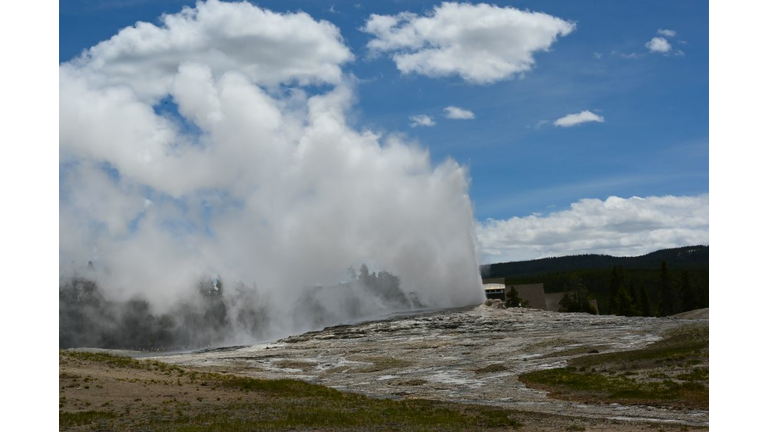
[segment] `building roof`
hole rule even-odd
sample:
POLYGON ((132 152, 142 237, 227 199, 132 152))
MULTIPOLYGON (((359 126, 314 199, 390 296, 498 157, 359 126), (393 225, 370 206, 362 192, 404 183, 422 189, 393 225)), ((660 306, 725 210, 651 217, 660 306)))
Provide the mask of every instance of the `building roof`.
POLYGON ((482 281, 483 284, 499 284, 504 285, 505 283, 505 278, 483 278, 482 281))
POLYGON ((494 283, 485 283, 487 284, 483 284, 483 286, 486 291, 491 290, 502 290, 506 289, 504 284, 494 283))

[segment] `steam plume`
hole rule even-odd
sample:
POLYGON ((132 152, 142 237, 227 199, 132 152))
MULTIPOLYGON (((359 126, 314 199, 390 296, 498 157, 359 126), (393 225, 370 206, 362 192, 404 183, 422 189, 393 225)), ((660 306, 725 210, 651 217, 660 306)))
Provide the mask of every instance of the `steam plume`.
MULTIPOLYGON (((80 312, 98 322, 123 322, 125 305, 136 299, 147 302, 145 315, 182 321, 180 310, 193 305, 207 312, 213 303, 200 306, 198 295, 223 280, 223 290, 214 296, 224 307, 228 339, 250 340, 289 333, 369 314, 415 306, 446 307, 478 303, 482 300, 467 171, 451 159, 432 167, 426 150, 393 137, 351 127, 345 116, 354 101, 354 80, 342 73, 341 66, 353 58, 335 26, 302 13, 277 14, 246 3, 225 3, 212 0, 161 18, 159 25, 138 22, 60 67, 60 298, 81 298, 89 291, 101 306, 121 309, 113 313, 80 312), (366 262, 380 277, 398 276, 397 286, 404 296, 395 302, 359 275, 349 276, 348 269, 366 262), (296 313, 313 301, 325 311, 321 320, 296 313), (240 322, 241 313, 261 317, 240 322), (360 302, 351 309, 340 306, 348 301, 360 302), (87 289, 85 280, 95 282, 99 289, 87 289), (319 286, 343 288, 321 291, 310 288, 319 286), (83 268, 91 260, 94 270, 83 268)), ((210 336, 204 343, 225 342, 210 336)))

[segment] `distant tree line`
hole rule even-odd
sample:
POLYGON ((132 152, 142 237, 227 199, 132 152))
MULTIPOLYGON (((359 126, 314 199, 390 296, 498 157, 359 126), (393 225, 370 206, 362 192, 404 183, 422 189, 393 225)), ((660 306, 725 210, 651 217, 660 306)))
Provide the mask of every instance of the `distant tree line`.
POLYGON ((601 312, 627 316, 666 316, 690 310, 708 307, 708 265, 685 266, 681 268, 670 268, 666 261, 660 261, 655 269, 626 269, 620 266, 614 266, 609 269, 586 269, 566 271, 559 271, 521 277, 506 277, 506 284, 519 284, 543 282, 546 292, 566 292, 560 306, 569 311, 589 312, 585 299, 596 298, 601 312))
POLYGON ((237 334, 247 334, 254 338, 260 337, 265 323, 269 318, 269 310, 254 288, 242 284, 234 284, 233 291, 229 296, 224 297, 224 286, 220 278, 201 277, 188 297, 164 313, 157 313, 148 301, 138 297, 123 301, 108 299, 96 281, 82 277, 74 277, 61 281, 59 288, 59 348, 91 347, 141 350, 178 349, 203 347, 222 342, 237 334))
POLYGON ((385 301, 403 305, 421 307, 423 306, 414 296, 408 297, 401 288, 401 282, 399 277, 383 270, 379 272, 370 272, 366 264, 362 264, 359 273, 355 274, 354 269, 350 269, 350 275, 355 285, 361 286, 371 294, 376 296, 385 301))
POLYGON ((638 269, 643 270, 658 269, 660 262, 666 261, 669 267, 675 269, 695 269, 708 268, 709 262, 709 246, 687 246, 678 248, 664 249, 644 255, 635 257, 618 257, 606 255, 588 254, 491 264, 482 266, 481 271, 484 278, 515 278, 561 272, 583 272, 593 270, 610 270, 614 267, 620 267, 628 271, 638 269))
POLYGON ((399 277, 386 271, 371 272, 366 264, 362 264, 358 273, 351 266, 348 270, 349 280, 335 285, 307 287, 303 290, 300 301, 295 305, 295 313, 303 317, 305 321, 310 323, 312 328, 321 328, 327 326, 378 315, 387 312, 402 311, 425 307, 413 292, 406 293, 401 286, 401 281, 399 277))
MULTIPOLYGON (((333 286, 308 287, 290 308, 292 317, 274 316, 273 301, 286 301, 285 297, 271 300, 268 294, 239 282, 225 284, 220 276, 203 276, 189 287, 189 292, 169 308, 161 312, 145 299, 139 297, 123 300, 109 299, 94 278, 79 276, 61 280, 59 288, 59 348, 85 347, 142 350, 165 350, 199 348, 234 342, 239 343, 264 339, 272 329, 272 320, 313 328, 317 328, 371 315, 384 309, 390 312, 424 307, 414 293, 407 293, 402 290, 400 278, 386 271, 371 272, 364 263, 358 273, 350 269, 351 281, 333 286)), ((89 265, 89 273, 94 267, 89 265)))

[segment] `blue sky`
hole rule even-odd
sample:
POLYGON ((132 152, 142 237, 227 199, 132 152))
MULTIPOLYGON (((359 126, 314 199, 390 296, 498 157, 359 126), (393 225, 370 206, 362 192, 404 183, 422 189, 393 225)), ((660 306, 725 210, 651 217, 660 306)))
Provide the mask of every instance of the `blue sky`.
MULTIPOLYGON (((371 14, 394 15, 406 11, 422 16, 429 13, 439 2, 406 1, 368 2, 262 1, 253 4, 278 12, 303 10, 317 20, 327 20, 337 27, 355 59, 342 65, 342 70, 358 78, 356 103, 349 118, 356 128, 400 134, 428 149, 435 164, 450 156, 470 168, 472 200, 477 221, 498 220, 564 211, 583 198, 604 200, 609 197, 698 196, 709 192, 709 75, 708 5, 699 1, 581 1, 500 1, 493 4, 547 14, 575 24, 575 31, 557 38, 548 51, 535 51, 532 70, 487 84, 469 83, 458 76, 436 77, 401 73, 388 52, 374 57, 366 46, 374 37, 362 30, 371 14), (605 120, 568 127, 554 127, 554 120, 587 110, 605 120), (473 120, 448 120, 442 112, 447 105, 473 111, 473 120), (672 47, 667 53, 651 52, 646 45, 653 37, 664 37, 672 47), (411 115, 428 115, 436 124, 430 127, 412 127, 411 115), (675 36, 659 35, 659 29, 674 30, 675 36)), ((138 21, 156 22, 161 13, 176 13, 190 1, 132 1, 96 2, 77 0, 60 2, 60 62, 64 62, 138 21)))

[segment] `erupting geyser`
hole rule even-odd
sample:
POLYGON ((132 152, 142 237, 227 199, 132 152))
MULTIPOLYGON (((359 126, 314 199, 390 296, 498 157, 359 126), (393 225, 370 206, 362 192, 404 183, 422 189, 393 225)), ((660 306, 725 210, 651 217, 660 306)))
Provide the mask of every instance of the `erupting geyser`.
POLYGON ((415 306, 442 307, 476 304, 482 301, 467 171, 451 159, 433 168, 426 150, 392 137, 350 127, 345 116, 354 99, 354 78, 343 74, 341 65, 354 59, 335 26, 302 13, 277 14, 246 3, 222 3, 212 0, 161 18, 159 24, 137 23, 60 66, 60 325, 70 344, 129 345, 120 329, 143 328, 169 345, 223 343, 272 337, 372 314, 415 306), (357 270, 363 262, 372 268, 367 276, 357 270))

